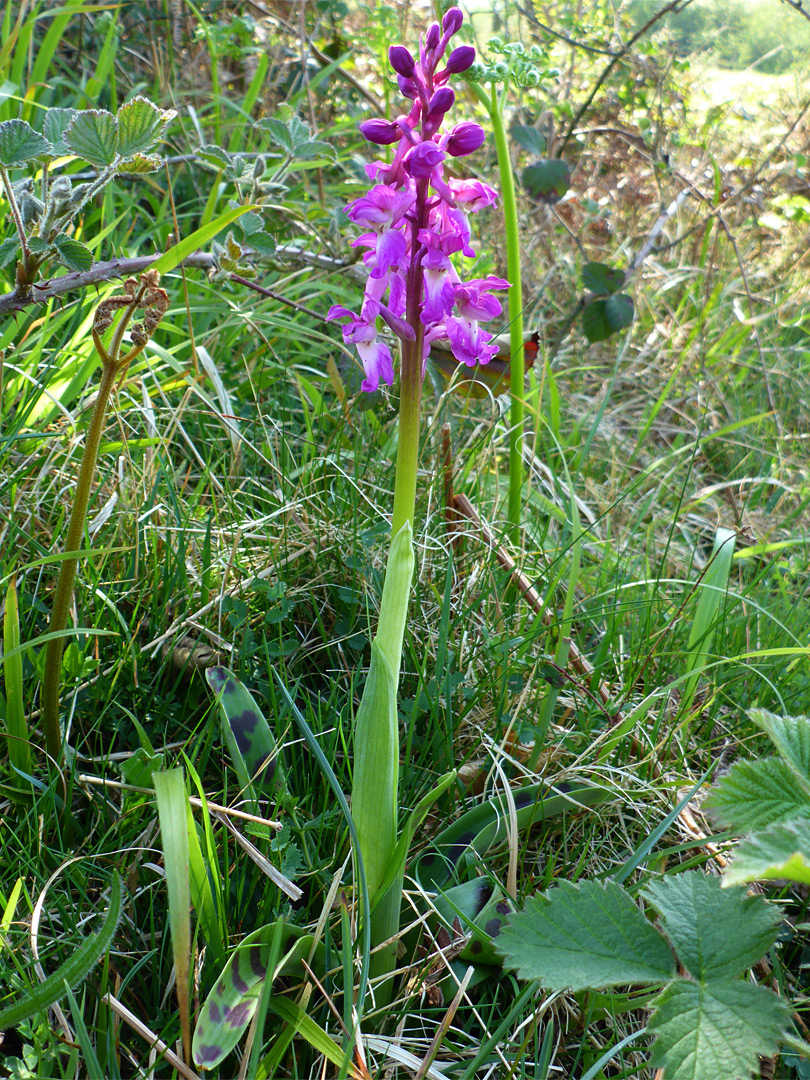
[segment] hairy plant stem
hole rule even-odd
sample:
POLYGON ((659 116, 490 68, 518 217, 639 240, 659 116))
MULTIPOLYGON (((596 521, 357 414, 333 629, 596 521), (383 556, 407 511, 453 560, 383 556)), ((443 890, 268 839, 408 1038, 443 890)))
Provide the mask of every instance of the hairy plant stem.
MULTIPOLYGON (((42 720, 48 754, 57 762, 61 754, 61 737, 59 722, 61 663, 65 637, 61 633, 66 627, 70 604, 79 558, 78 554, 72 554, 62 562, 55 593, 48 632, 60 634, 47 642, 41 694, 42 720)), ((107 407, 117 376, 116 364, 104 362, 98 393, 87 433, 66 540, 66 552, 77 553, 81 549, 87 512, 107 407)))

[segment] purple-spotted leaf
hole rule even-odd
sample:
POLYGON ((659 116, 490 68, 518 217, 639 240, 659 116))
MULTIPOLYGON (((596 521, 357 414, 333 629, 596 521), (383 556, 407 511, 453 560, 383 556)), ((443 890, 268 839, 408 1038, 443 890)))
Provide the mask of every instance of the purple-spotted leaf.
MULTIPOLYGON (((267 973, 267 966, 276 930, 276 923, 265 926, 247 936, 231 955, 210 993, 201 1012, 192 1043, 192 1057, 197 1066, 210 1069, 219 1064, 236 1046, 254 1015, 267 973)), ((276 965, 271 978, 300 972, 300 960, 309 958, 313 945, 314 938, 296 926, 288 925, 282 928, 281 958, 276 965)), ((319 946, 311 963, 318 967, 323 967, 323 947, 319 946)))
POLYGON ((211 667, 206 670, 206 678, 212 690, 217 694, 222 718, 223 735, 242 789, 249 790, 255 786, 269 793, 284 782, 284 771, 276 741, 262 712, 247 689, 235 675, 224 667, 211 667))

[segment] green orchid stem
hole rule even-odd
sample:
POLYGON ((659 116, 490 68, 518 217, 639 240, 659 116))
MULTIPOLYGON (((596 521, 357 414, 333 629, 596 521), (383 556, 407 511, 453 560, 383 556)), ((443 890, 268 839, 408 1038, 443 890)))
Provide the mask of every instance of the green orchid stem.
POLYGON ((521 253, 514 179, 502 110, 506 95, 506 87, 499 103, 495 83, 489 96, 481 86, 473 85, 478 98, 487 109, 493 129, 501 183, 501 194, 505 231, 507 262, 507 276, 510 283, 508 302, 510 333, 510 389, 511 397, 509 447, 509 480, 508 503, 509 538, 517 549, 520 545, 524 471, 522 445, 524 432, 525 398, 524 388, 525 376, 522 287, 521 276, 521 253))
MULTIPOLYGON (((104 363, 98 393, 87 433, 66 540, 66 552, 78 552, 82 545, 86 518, 108 403, 116 380, 117 368, 113 363, 104 363)), ((47 643, 41 693, 42 721, 48 754, 58 762, 61 755, 61 737, 59 722, 61 663, 65 637, 60 635, 47 643)), ((61 632, 66 628, 75 577, 79 559, 77 554, 68 556, 62 563, 54 598, 48 632, 61 632)))

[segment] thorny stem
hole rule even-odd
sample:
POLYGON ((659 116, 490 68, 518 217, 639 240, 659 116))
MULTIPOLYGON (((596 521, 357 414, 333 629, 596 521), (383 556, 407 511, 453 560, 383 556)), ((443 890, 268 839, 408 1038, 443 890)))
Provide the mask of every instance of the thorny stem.
POLYGON ((154 271, 142 275, 141 286, 124 297, 109 298, 98 307, 92 333, 96 348, 102 360, 101 381, 86 437, 66 539, 67 558, 63 561, 57 583, 49 625, 49 633, 59 635, 49 640, 46 647, 41 696, 41 716, 48 754, 57 764, 61 756, 62 742, 59 724, 61 664, 65 638, 63 632, 67 623, 73 589, 107 408, 116 380, 143 349, 164 313, 168 298, 163 290, 157 289, 157 275, 154 271), (150 289, 153 309, 151 322, 147 329, 142 328, 134 347, 122 358, 120 354, 124 334, 136 309, 150 303, 150 289), (122 309, 109 349, 102 344, 101 336, 110 323, 99 321, 104 304, 122 309))

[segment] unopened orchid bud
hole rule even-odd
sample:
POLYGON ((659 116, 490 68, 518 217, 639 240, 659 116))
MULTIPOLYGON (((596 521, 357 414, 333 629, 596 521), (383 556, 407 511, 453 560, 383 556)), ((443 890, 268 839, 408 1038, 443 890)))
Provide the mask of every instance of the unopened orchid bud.
POLYGON ((426 121, 428 123, 439 121, 452 106, 455 99, 455 93, 451 88, 446 86, 438 89, 433 95, 430 101, 426 121))
POLYGON ((397 74, 408 78, 412 76, 415 70, 415 62, 414 58, 408 49, 401 45, 396 45, 389 48, 389 62, 391 66, 397 74))
POLYGON ((442 21, 442 28, 447 37, 454 35, 460 28, 463 22, 463 12, 457 7, 451 7, 444 15, 442 21))
POLYGON ((398 86, 403 96, 411 100, 416 100, 418 96, 418 88, 415 79, 398 76, 397 79, 398 86))
POLYGON ((469 69, 475 61, 476 52, 473 46, 467 45, 463 45, 454 49, 450 54, 443 74, 448 75, 458 74, 469 69))
POLYGON ((399 126, 395 123, 380 119, 371 119, 360 123, 359 128, 362 135, 370 142, 381 145, 389 145, 399 140, 401 133, 399 126))
POLYGON ((441 38, 441 30, 438 23, 432 23, 425 36, 425 46, 426 50, 432 50, 437 47, 441 38))
POLYGON ((450 155, 454 157, 464 156, 473 153, 485 142, 485 134, 481 126, 473 122, 463 122, 458 124, 443 142, 443 146, 450 155))
POLYGON ((444 159, 445 154, 433 141, 426 141, 419 144, 409 151, 404 159, 403 164, 407 172, 416 179, 430 177, 434 171, 444 159))

